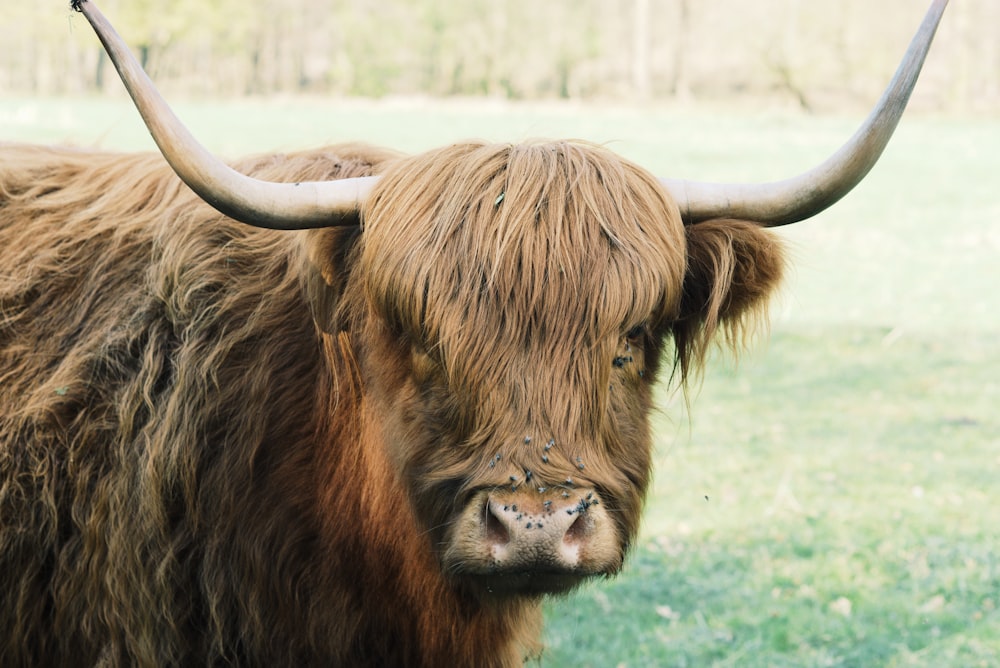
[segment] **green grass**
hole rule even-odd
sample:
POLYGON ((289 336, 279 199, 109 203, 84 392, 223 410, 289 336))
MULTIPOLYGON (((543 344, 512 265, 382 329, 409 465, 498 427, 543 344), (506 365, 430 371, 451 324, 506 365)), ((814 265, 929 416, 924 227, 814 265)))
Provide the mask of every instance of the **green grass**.
MULTIPOLYGON (((687 414, 683 397, 664 389, 656 421, 657 463, 642 535, 623 575, 549 603, 544 666, 1000 666, 1000 156, 1000 119, 904 118, 904 122, 882 162, 857 190, 822 217, 778 232, 791 246, 794 268, 773 312, 771 336, 736 368, 722 358, 712 362, 687 414)), ((724 180, 776 179, 816 163, 852 132, 858 118, 817 118, 760 110, 741 117, 729 111, 410 103, 380 104, 288 100, 279 102, 180 103, 179 112, 214 151, 228 156, 359 139, 412 151, 471 137, 513 141, 534 136, 580 137, 606 144, 661 174, 724 180)), ((0 139, 99 144, 114 148, 152 147, 126 100, 0 100, 0 139)))
POLYGON ((769 348, 735 370, 720 364, 711 367, 691 415, 659 420, 657 476, 642 540, 624 575, 550 606, 546 665, 727 665, 750 666, 995 665, 1000 654, 1000 484, 1000 382, 997 377, 1000 343, 995 334, 966 335, 952 342, 914 336, 887 340, 884 328, 821 328, 774 332, 769 348))

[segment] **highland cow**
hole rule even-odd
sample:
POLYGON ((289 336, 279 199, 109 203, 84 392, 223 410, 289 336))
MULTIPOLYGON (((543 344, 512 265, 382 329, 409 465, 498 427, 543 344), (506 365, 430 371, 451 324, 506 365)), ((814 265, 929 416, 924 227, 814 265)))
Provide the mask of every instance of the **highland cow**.
POLYGON ((881 106, 843 152, 800 178, 762 186, 721 186, 660 179, 603 148, 579 142, 463 143, 411 157, 357 144, 243 161, 232 171, 192 144, 91 2, 78 3, 98 30, 175 173, 159 156, 0 145, 0 660, 3 666, 79 665, 341 665, 514 666, 539 652, 540 598, 619 571, 636 533, 650 473, 652 387, 660 378, 696 373, 714 337, 737 344, 761 316, 783 273, 782 245, 766 227, 809 217, 848 191, 874 163, 902 110, 945 3, 937 1, 881 106))

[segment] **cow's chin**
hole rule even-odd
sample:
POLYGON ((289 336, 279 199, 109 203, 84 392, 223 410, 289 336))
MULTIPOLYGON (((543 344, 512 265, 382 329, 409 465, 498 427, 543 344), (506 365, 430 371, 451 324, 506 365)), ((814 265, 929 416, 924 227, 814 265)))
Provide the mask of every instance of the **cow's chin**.
POLYGON ((583 574, 558 572, 554 573, 533 571, 527 572, 502 573, 460 576, 457 580, 460 586, 481 598, 492 599, 525 598, 536 598, 548 595, 567 594, 592 576, 583 574))

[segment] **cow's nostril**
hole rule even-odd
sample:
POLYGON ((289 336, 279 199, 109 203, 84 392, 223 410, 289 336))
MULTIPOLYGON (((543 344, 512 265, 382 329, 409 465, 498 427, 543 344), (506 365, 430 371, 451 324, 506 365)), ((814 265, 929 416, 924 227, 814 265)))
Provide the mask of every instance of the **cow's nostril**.
POLYGON ((590 532, 591 519, 586 514, 581 512, 566 531, 563 538, 563 542, 571 544, 584 542, 590 532))
POLYGON ((489 502, 486 502, 484 511, 486 515, 485 522, 485 533, 488 544, 493 545, 505 545, 510 542, 510 533, 502 518, 498 517, 494 510, 489 502))

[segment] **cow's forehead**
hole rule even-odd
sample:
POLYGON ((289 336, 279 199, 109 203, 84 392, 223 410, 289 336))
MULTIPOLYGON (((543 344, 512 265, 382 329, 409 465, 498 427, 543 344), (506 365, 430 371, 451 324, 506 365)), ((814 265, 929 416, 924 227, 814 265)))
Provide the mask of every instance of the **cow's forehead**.
POLYGON ((462 144, 405 160, 388 172, 366 213, 363 254, 368 295, 377 310, 423 340, 446 344, 472 326, 479 336, 509 343, 564 341, 568 344, 588 344, 630 325, 669 314, 678 300, 684 268, 684 236, 676 208, 651 175, 606 150, 586 144, 551 142, 514 145, 462 144))

